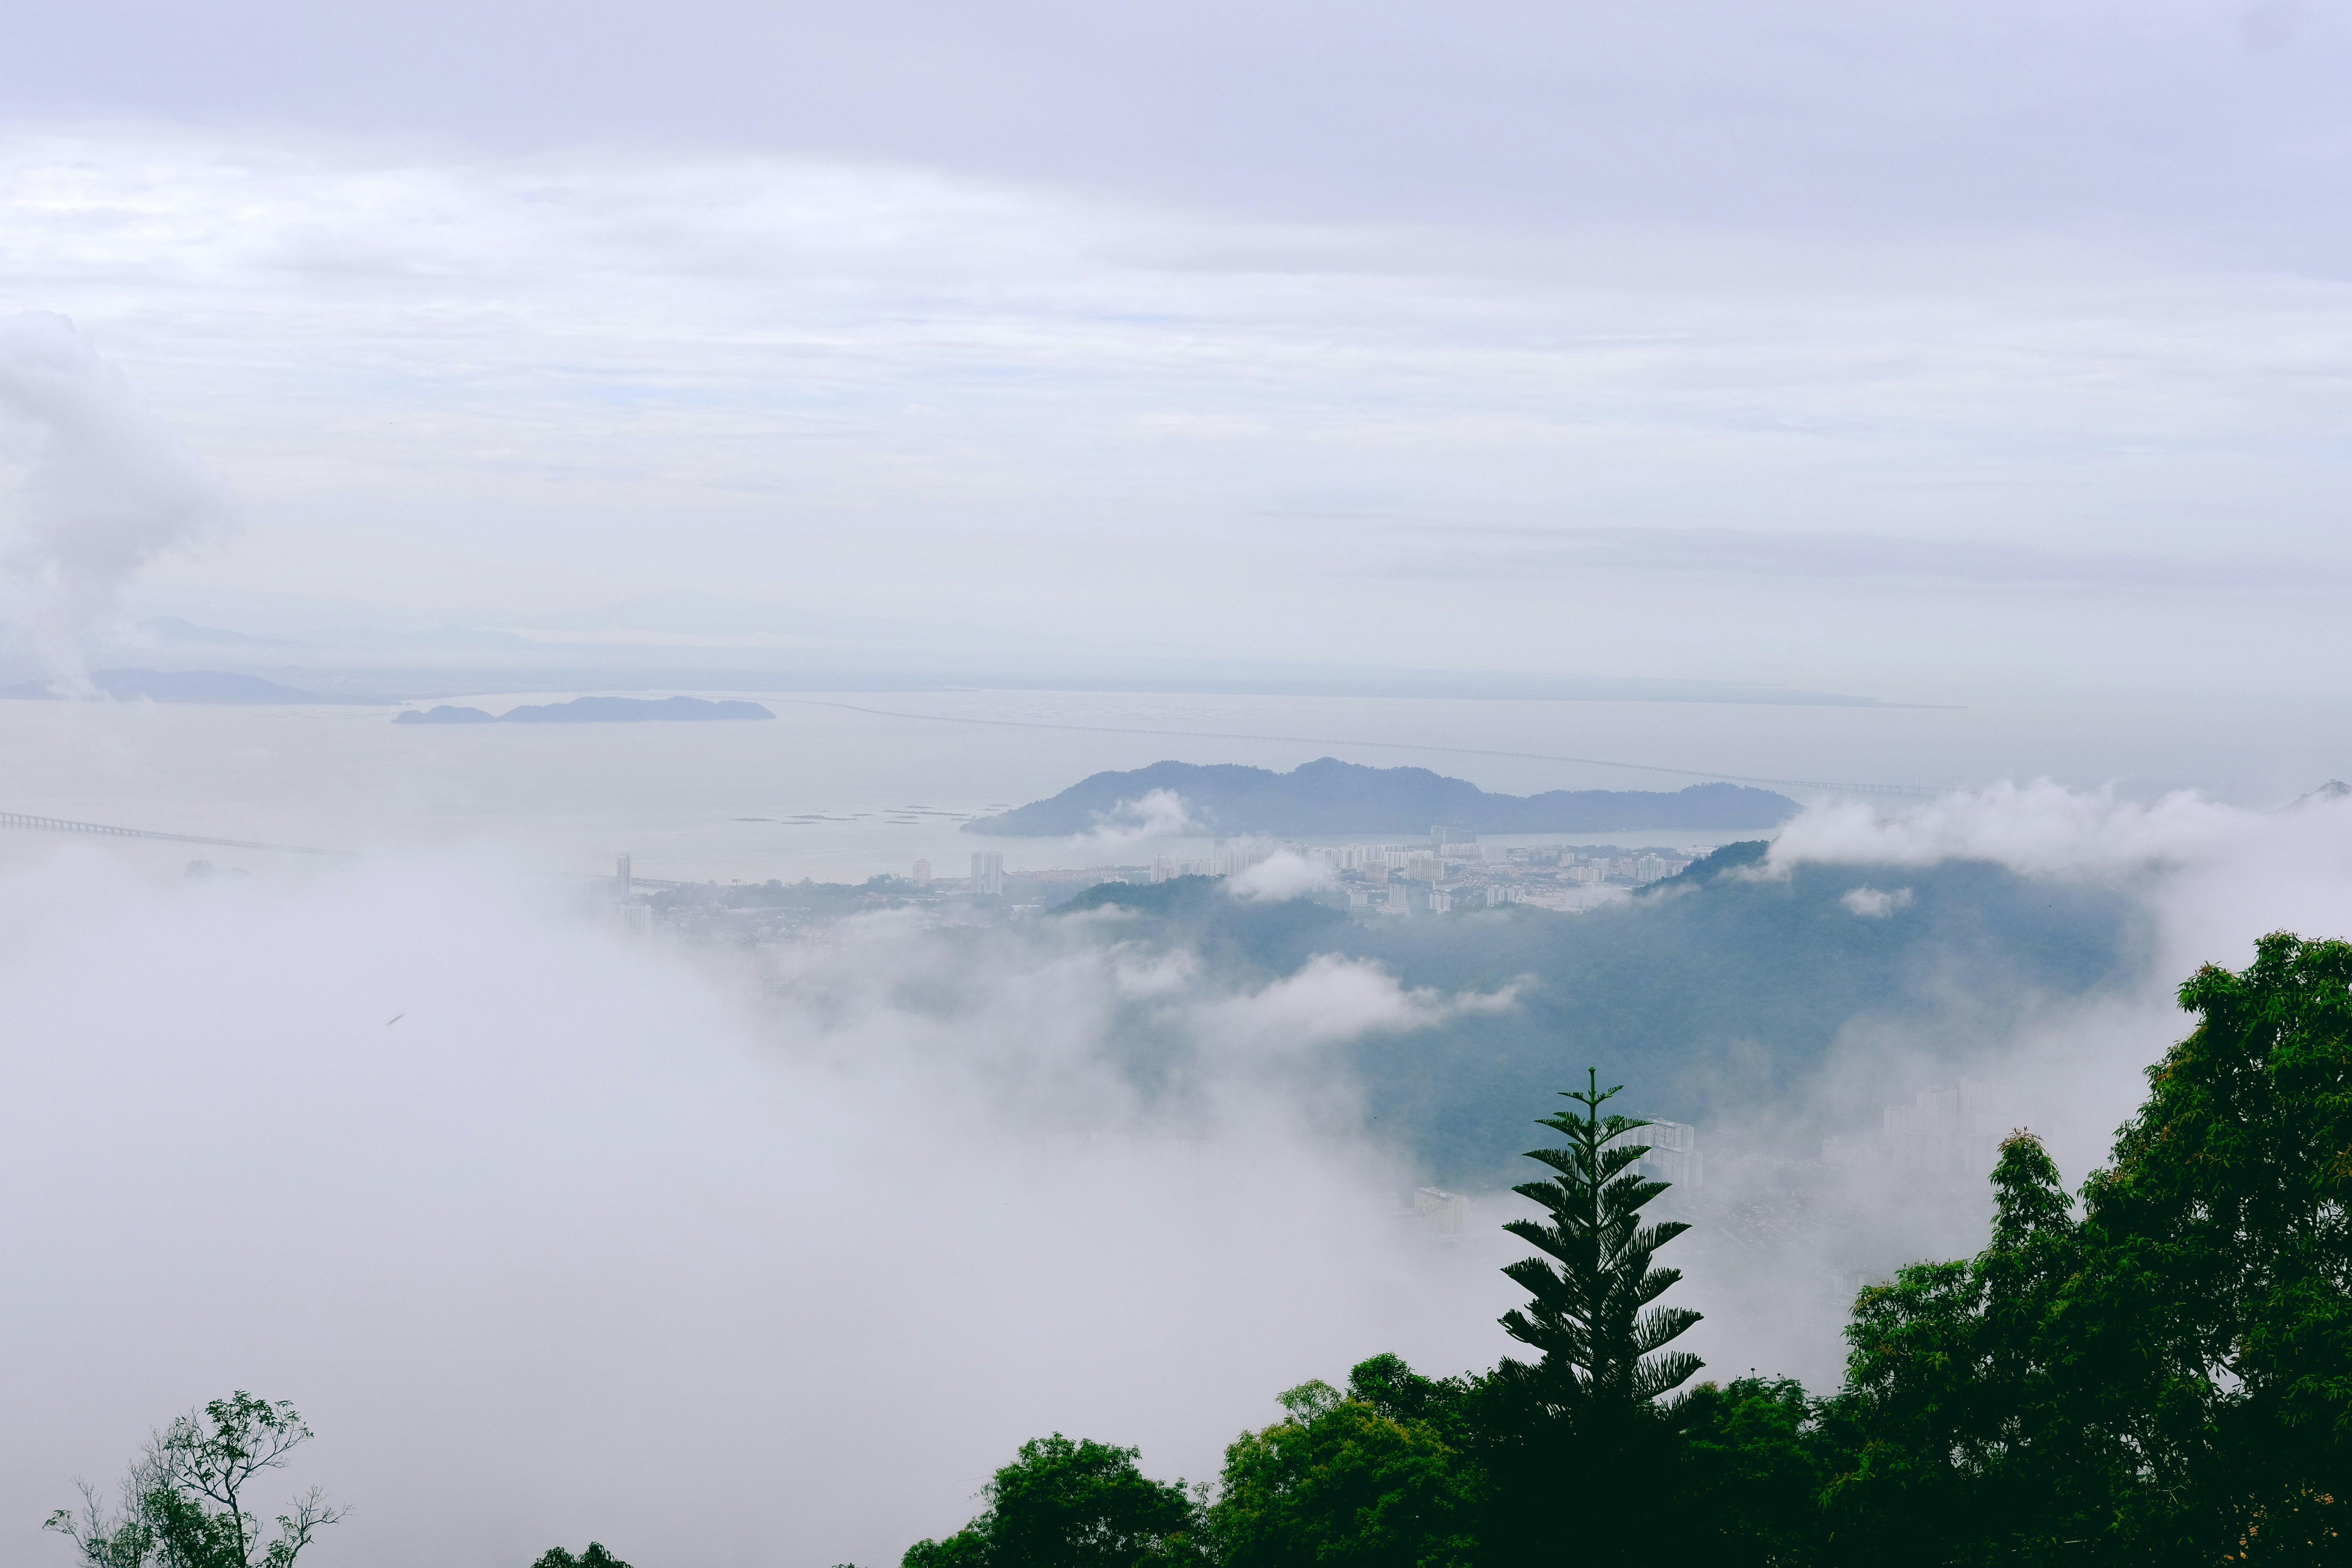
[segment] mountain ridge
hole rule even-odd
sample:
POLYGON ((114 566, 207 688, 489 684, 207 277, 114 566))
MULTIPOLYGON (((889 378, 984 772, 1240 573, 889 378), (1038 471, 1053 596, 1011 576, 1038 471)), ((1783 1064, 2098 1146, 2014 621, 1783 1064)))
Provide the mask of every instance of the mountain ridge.
POLYGON ((1466 782, 1417 767, 1376 768, 1323 757, 1285 773, 1242 764, 1199 764, 1165 761, 1134 771, 1099 773, 1045 800, 966 823, 962 831, 996 837, 1063 837, 1090 832, 1154 791, 1174 792, 1202 828, 1223 835, 1423 834, 1436 824, 1474 833, 1543 833, 1770 828, 1797 814, 1798 803, 1774 792, 1732 784, 1702 784, 1676 791, 1551 791, 1526 797, 1487 793, 1466 782))

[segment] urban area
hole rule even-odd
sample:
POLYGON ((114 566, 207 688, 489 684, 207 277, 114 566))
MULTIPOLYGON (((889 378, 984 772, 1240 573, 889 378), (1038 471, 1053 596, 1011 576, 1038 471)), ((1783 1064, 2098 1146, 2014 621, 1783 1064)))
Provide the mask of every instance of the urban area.
POLYGON ((1240 878, 1286 854, 1301 863, 1314 885, 1299 896, 1370 917, 1439 916, 1511 903, 1577 914, 1685 869, 1705 848, 1504 845, 1440 826, 1423 842, 1327 847, 1258 840, 1225 844, 1190 858, 1157 856, 1149 864, 1042 869, 1007 868, 1003 850, 973 851, 966 876, 941 876, 929 859, 916 859, 906 875, 882 874, 862 883, 667 881, 634 876, 627 855, 620 858, 614 879, 601 882, 625 930, 748 945, 823 938, 828 929, 845 918, 887 910, 911 910, 925 925, 991 925, 1030 919, 1105 881, 1154 884, 1186 877, 1240 878))

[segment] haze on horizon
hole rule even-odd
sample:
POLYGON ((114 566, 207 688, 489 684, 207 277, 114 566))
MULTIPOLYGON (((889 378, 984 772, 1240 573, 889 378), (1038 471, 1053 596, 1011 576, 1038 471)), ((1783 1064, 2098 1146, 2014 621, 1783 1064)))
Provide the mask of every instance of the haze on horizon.
MULTIPOLYGON (((13 1261, 0 1539, 28 1562, 77 1472, 105 1485, 152 1423, 232 1387, 295 1398, 321 1430, 312 1477, 360 1509, 317 1561, 493 1567, 595 1537, 637 1563, 882 1563, 971 1515, 971 1492, 1022 1439, 1053 1429, 1142 1445, 1152 1474, 1202 1479, 1281 1390, 1387 1349, 1445 1373, 1504 1354, 1506 1184, 1534 1119, 1591 1065, 1638 1110, 1697 1125, 1722 1249, 1686 1248, 1708 1362, 1834 1384, 1854 1281, 1982 1235, 1981 1187, 1885 1179, 1893 1116, 1958 1083, 2030 1114, 2079 1182, 2180 1026, 2174 986, 2273 930, 2352 931, 2346 616, 2351 16, 2301 0, 1890 9, 1839 0, 1597 4, 797 6, 100 0, 11 16, 0 90, 0 808, 199 838, 16 832, 0 848, 0 1238, 13 1261), (1205 880, 1091 889, 1052 910, 951 881, 964 820, 1169 758, 1288 769, 1321 755, 1426 765, 1503 792, 1824 778, 1781 832, 1579 915, 1502 898, 1537 861, 1421 862, 1419 908, 1293 852, 1205 880), (780 681, 764 724, 394 726, 394 698, 698 687, 727 669, 780 681), (268 670, 320 701, 71 700, 151 660, 167 675, 268 670), (1477 1200, 1475 1237, 1401 1226, 1399 1194, 1442 1175, 1477 1200), (1755 1217, 1720 1218, 1799 1166, 1826 1197, 1755 1217), (919 854, 942 886, 897 897, 919 854)), ((1179 795, 1143 795, 1050 845, 1063 894, 1202 830, 1179 795)))
MULTIPOLYGON (((1085 7, 338 6, 246 3, 192 10, 147 4, 25 9, 0 65, 0 310, 67 315, 230 489, 241 528, 153 561, 122 610, 244 628, 369 622, 520 625, 649 594, 766 605, 794 647, 936 653, 1757 682, 1936 702, 2271 694, 2340 702, 2347 399, 2346 16, 2297 0, 1901 12, 1849 5, 1085 7)), ((575 631, 589 639, 754 640, 721 607, 657 631, 575 631)))

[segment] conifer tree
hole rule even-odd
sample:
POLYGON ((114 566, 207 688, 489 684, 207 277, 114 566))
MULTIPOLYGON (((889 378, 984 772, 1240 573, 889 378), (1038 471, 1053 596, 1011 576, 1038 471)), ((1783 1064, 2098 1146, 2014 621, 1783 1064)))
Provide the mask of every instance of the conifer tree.
POLYGON ((1523 1218, 1504 1227, 1545 1254, 1512 1264, 1503 1271, 1533 1299, 1500 1320, 1510 1335, 1543 1352, 1540 1363, 1517 1374, 1546 1411, 1585 1436, 1603 1437, 1688 1379, 1703 1363, 1696 1354, 1663 1349, 1702 1318, 1698 1311, 1652 1305, 1681 1278, 1679 1269, 1652 1267, 1655 1250, 1690 1227, 1681 1221, 1643 1226, 1640 1210, 1670 1185, 1633 1172, 1644 1146, 1620 1141, 1649 1121, 1601 1113, 1600 1107, 1622 1089, 1598 1089, 1596 1069, 1590 1069, 1588 1090, 1560 1092, 1584 1108, 1539 1121, 1564 1135, 1569 1145, 1528 1152, 1557 1174, 1513 1188, 1549 1211, 1549 1221, 1523 1218))

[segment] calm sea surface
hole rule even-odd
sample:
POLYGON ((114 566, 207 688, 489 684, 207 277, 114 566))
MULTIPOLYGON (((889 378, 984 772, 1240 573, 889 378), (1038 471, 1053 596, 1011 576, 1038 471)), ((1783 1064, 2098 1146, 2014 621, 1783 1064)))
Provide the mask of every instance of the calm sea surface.
MULTIPOLYGON (((589 874, 625 850, 648 878, 854 880, 929 858, 941 875, 961 875, 974 847, 1001 848, 1015 868, 1130 861, 1200 841, 996 839, 960 833, 958 818, 1051 795, 1088 774, 1171 759, 1287 768, 1325 754, 1373 765, 1419 765, 1514 795, 1559 788, 1677 788, 1696 779, 1672 772, 1597 765, 1609 761, 1769 780, 1942 787, 2042 775, 2142 796, 2189 786, 2249 805, 2275 805, 2352 767, 2340 718, 2217 703, 2200 712, 2165 704, 2026 709, 1885 709, 1673 703, 939 691, 767 695, 774 722, 395 727, 392 709, 0 701, 0 810, 204 836, 387 853, 430 850, 498 856, 528 869, 589 874)), ((175 867, 195 855, 235 865, 241 852, 160 847, 125 851, 175 867)), ((1738 835, 1681 831, 1613 836, 1621 843, 1711 844, 1738 835)), ((457 700, 492 710, 573 694, 487 694, 457 700)), ((0 858, 38 852, 43 835, 0 832, 0 858)))

